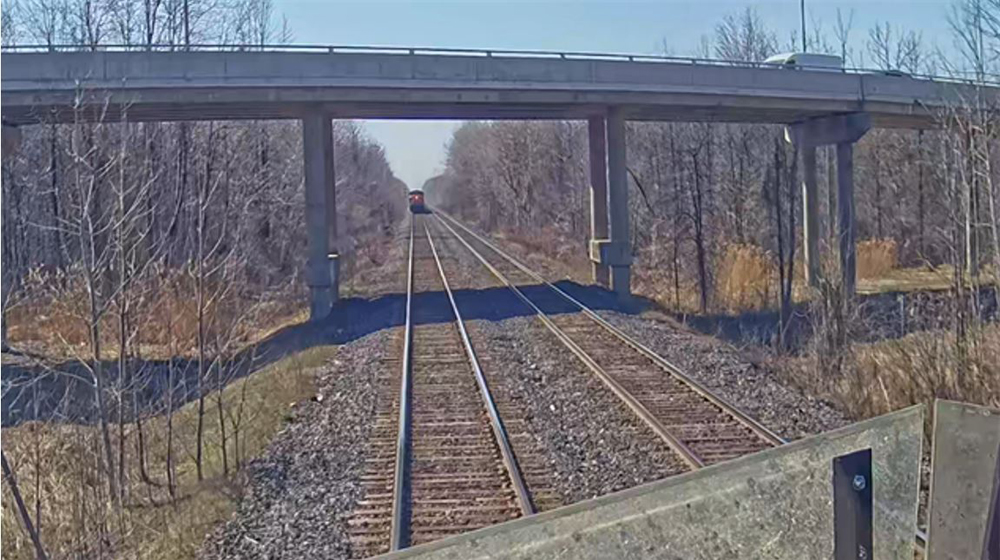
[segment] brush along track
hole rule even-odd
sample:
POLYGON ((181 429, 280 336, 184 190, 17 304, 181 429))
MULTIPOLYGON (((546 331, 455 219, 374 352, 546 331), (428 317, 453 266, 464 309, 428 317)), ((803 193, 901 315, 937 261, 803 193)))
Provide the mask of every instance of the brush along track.
POLYGON ((355 557, 364 557, 431 541, 506 521, 535 511, 497 409, 490 394, 450 292, 431 238, 419 217, 415 217, 410 238, 409 280, 403 374, 394 409, 398 414, 392 423, 392 410, 378 416, 368 472, 365 477, 366 495, 349 521, 355 557), (395 427, 397 437, 394 442, 388 437, 395 427))
POLYGON ((437 216, 441 224, 475 255, 503 284, 507 285, 532 307, 550 330, 677 453, 694 469, 724 461, 781 444, 783 440, 686 376, 674 366, 606 321, 594 312, 511 257, 490 242, 451 218, 437 216))

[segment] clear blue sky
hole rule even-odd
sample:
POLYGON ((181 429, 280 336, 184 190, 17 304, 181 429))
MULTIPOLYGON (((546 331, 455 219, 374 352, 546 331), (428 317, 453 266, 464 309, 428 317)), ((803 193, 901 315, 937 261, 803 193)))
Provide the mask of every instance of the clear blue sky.
MULTIPOLYGON (((659 53, 665 44, 672 55, 694 55, 703 37, 712 35, 715 26, 725 15, 740 12, 747 6, 755 6, 766 26, 776 31, 782 44, 788 44, 791 32, 799 28, 799 0, 734 0, 586 1, 552 0, 536 2, 468 0, 447 2, 423 0, 397 1, 275 0, 276 11, 286 17, 296 44, 374 45, 644 53, 659 53)), ((896 29, 921 31, 926 46, 950 51, 952 44, 947 18, 951 0, 870 0, 866 1, 806 0, 808 26, 819 25, 832 38, 838 7, 845 17, 854 10, 852 40, 857 50, 863 50, 868 30, 878 22, 890 22, 896 29)), ((396 175, 414 189, 440 169, 446 143, 456 123, 447 122, 416 122, 370 121, 365 123, 369 133, 384 145, 396 175)))

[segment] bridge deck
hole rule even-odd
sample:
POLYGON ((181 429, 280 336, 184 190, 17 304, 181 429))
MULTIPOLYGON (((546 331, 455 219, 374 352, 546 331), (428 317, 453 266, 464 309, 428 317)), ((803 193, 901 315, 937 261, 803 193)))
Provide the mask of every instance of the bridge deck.
MULTIPOLYGON (((72 122, 77 119, 120 118, 123 111, 133 121, 295 118, 318 109, 338 118, 473 119, 528 119, 579 118, 602 113, 608 105, 621 106, 628 120, 759 122, 790 123, 817 116, 860 111, 868 112, 879 127, 930 127, 936 113, 949 103, 976 94, 974 86, 913 77, 654 59, 549 58, 509 55, 421 54, 373 52, 219 51, 159 52, 4 52, 1 87, 3 119, 14 124, 48 121, 72 122), (102 110, 73 111, 74 101, 81 92, 84 100, 102 110)), ((984 88, 995 99, 996 88, 984 88)))

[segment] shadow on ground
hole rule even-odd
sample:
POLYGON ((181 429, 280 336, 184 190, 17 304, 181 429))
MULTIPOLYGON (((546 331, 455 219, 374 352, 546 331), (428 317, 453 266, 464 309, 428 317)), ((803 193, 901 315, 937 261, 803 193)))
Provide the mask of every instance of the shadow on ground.
MULTIPOLYGON (((253 347, 244 350, 227 363, 207 368, 202 387, 215 388, 219 376, 228 383, 291 355, 316 346, 344 344, 381 330, 404 326, 406 294, 389 294, 372 299, 350 298, 339 301, 329 317, 321 321, 292 325, 277 331, 253 347)), ((23 363, 5 363, 2 368, 2 425, 6 427, 32 420, 87 423, 95 421, 93 378, 85 363, 69 362, 48 366, 32 365, 38 360, 18 360, 23 363)), ((128 363, 124 383, 116 383, 121 378, 118 361, 100 364, 110 386, 125 385, 125 410, 139 409, 161 413, 166 410, 171 390, 173 407, 178 407, 198 397, 199 364, 197 360, 175 359, 171 360, 133 360, 128 363)), ((465 321, 481 320, 500 321, 515 317, 531 316, 535 313, 507 287, 472 290, 455 290, 453 296, 465 321)), ((644 300, 635 301, 627 306, 619 305, 616 295, 602 288, 563 281, 556 285, 592 309, 637 313, 653 304, 644 300)), ((414 295, 413 324, 445 323, 452 320, 452 312, 445 292, 425 292, 414 295)), ((518 288, 548 315, 577 312, 575 306, 543 285, 526 285, 518 288)))
MULTIPOLYGON (((851 320, 851 342, 869 343, 890 339, 897 339, 916 332, 951 329, 957 299, 949 290, 929 290, 925 291, 893 292, 858 296, 855 314, 851 320)), ((718 337, 739 346, 772 346, 778 342, 779 314, 775 309, 731 314, 683 315, 673 314, 678 321, 699 332, 718 337)), ((817 319, 809 303, 798 303, 793 306, 790 324, 786 333, 786 343, 792 351, 802 350, 811 339, 817 319)), ((1000 317, 1000 304, 996 287, 984 286, 978 292, 968 294, 971 301, 968 308, 978 310, 980 320, 987 323, 997 322, 1000 317)))

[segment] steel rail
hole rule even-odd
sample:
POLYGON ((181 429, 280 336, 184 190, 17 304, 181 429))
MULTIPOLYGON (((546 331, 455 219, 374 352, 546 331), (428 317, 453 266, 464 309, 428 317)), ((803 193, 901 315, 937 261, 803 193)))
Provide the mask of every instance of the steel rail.
MULTIPOLYGON (((830 72, 829 68, 798 64, 795 68, 755 61, 672 56, 646 53, 603 53, 583 51, 554 51, 530 49, 485 49, 446 47, 431 47, 295 44, 214 44, 210 43, 185 45, 175 44, 91 44, 43 44, 7 45, 0 47, 0 52, 8 53, 110 52, 161 52, 172 53, 195 52, 231 52, 235 53, 290 52, 337 54, 366 53, 411 55, 526 58, 667 63, 732 67, 773 69, 778 71, 819 70, 830 72)), ((953 76, 946 76, 907 72, 906 77, 935 82, 993 86, 1000 85, 1000 79, 996 75, 980 78, 961 77, 972 72, 955 71, 953 76)), ((844 66, 837 71, 847 74, 885 74, 883 69, 844 66)))
POLYGON ((398 433, 393 487, 393 498, 390 537, 390 551, 400 550, 406 546, 406 515, 408 499, 410 492, 408 485, 408 474, 410 439, 410 409, 412 361, 412 302, 414 271, 414 221, 411 215, 408 258, 407 294, 406 298, 404 342, 398 423, 398 433))
POLYGON ((439 222, 488 269, 523 302, 532 309, 545 326, 574 354, 659 437, 693 470, 701 469, 705 464, 692 450, 669 431, 652 413, 615 379, 598 364, 546 315, 536 304, 474 248, 445 221, 438 216, 439 222))
POLYGON ((444 288, 450 302, 461 337, 466 354, 474 371, 478 387, 491 421, 491 427, 523 515, 530 515, 536 512, 528 490, 499 413, 480 365, 452 291, 444 271, 443 266, 429 230, 424 223, 424 229, 444 288))
MULTIPOLYGON (((502 256, 523 272, 552 289, 579 308, 589 317, 620 339, 665 368, 700 394, 718 405, 723 407, 748 427, 775 445, 781 445, 788 442, 745 414, 737 408, 727 403, 696 381, 690 378, 675 366, 644 345, 633 339, 592 310, 515 259, 488 240, 449 215, 438 210, 434 213, 450 229, 440 216, 444 216, 502 256)), ((915 533, 915 546, 922 552, 926 550, 928 538, 926 532, 918 528, 915 533)), ((519 296, 535 309, 536 313, 541 313, 539 309, 525 299, 522 294, 505 279, 504 283, 512 287, 519 296)), ((480 259, 499 278, 501 274, 491 265, 480 259)), ((475 253, 464 239, 456 235, 463 244, 475 253)))
POLYGON ((784 445, 787 441, 722 398, 686 374, 682 370, 605 319, 581 302, 547 280, 498 247, 493 243, 453 218, 438 211, 436 215, 443 215, 523 272, 542 284, 548 287, 578 308, 588 317, 622 341, 659 365, 680 381, 704 398, 728 413, 759 437, 775 446, 784 445))

